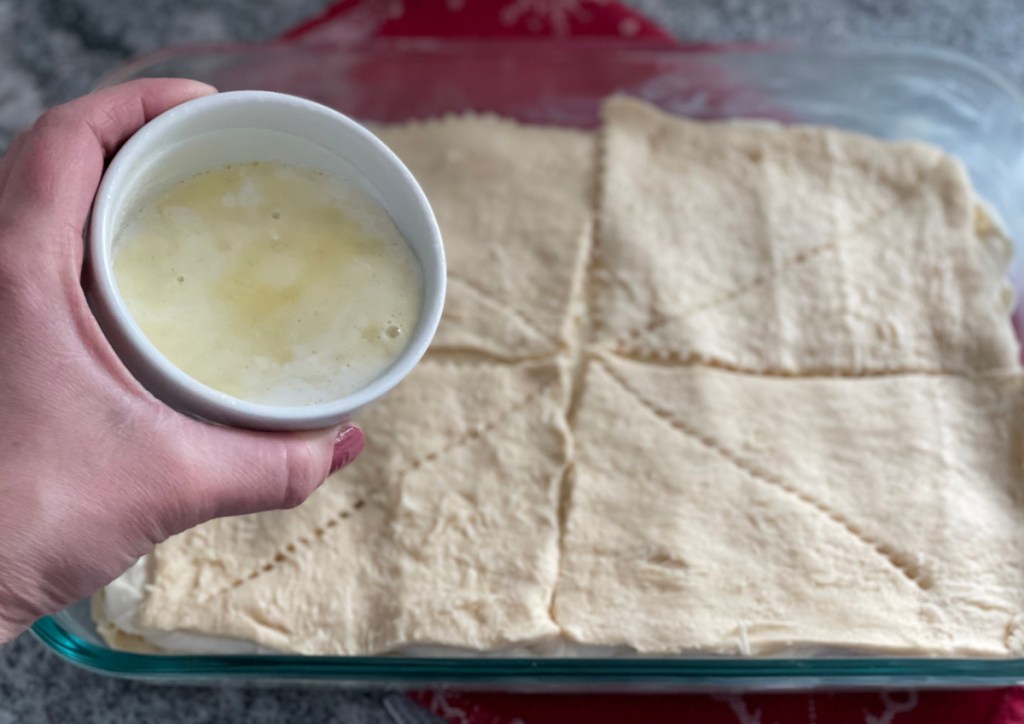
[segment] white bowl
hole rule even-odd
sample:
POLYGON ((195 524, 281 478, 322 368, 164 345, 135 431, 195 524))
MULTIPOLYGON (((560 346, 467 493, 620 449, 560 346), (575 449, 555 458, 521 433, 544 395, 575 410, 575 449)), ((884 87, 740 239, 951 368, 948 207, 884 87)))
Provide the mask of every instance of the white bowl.
POLYGON ((93 280, 89 290, 90 304, 111 345, 134 376, 157 397, 182 412, 217 423, 257 429, 278 430, 317 429, 344 421, 359 409, 389 391, 414 368, 430 344, 441 316, 446 284, 445 260, 439 229, 426 197, 410 172, 382 142, 358 123, 327 107, 295 96, 261 91, 241 91, 213 95, 186 102, 152 120, 126 142, 111 163, 101 183, 93 210, 88 247, 88 268, 93 280), (213 389, 193 379, 173 364, 150 342, 130 314, 120 294, 112 271, 113 243, 127 215, 156 190, 209 169, 249 161, 281 162, 317 169, 358 186, 382 204, 417 257, 421 268, 424 294, 421 316, 404 351, 382 375, 349 396, 316 405, 280 406, 245 401, 213 389))

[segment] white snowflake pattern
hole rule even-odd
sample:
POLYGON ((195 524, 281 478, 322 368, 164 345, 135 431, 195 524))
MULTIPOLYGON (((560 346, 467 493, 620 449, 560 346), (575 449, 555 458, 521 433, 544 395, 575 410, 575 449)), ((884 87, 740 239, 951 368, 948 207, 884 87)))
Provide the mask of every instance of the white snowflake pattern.
POLYGON ((434 691, 431 694, 428 710, 450 722, 456 722, 456 724, 470 724, 469 712, 457 705, 451 702, 444 691, 434 691))
POLYGON ((735 717, 738 724, 762 724, 762 713, 760 709, 751 710, 742 696, 731 694, 725 695, 715 695, 712 698, 728 705, 735 717))
POLYGON ((403 0, 391 0, 387 4, 387 15, 389 19, 397 19, 403 17, 405 12, 405 8, 403 0))
POLYGON ((639 20, 634 17, 626 17, 621 20, 618 25, 618 31, 621 36, 629 38, 637 35, 642 27, 639 20))
POLYGON ((530 33, 539 34, 548 26, 558 36, 570 35, 570 21, 588 22, 593 16, 584 6, 588 4, 597 5, 607 4, 607 0, 513 0, 501 10, 498 18, 502 25, 510 27, 522 21, 530 33))
POLYGON ((869 713, 865 707, 864 712, 865 724, 891 724, 897 715, 914 710, 918 704, 918 695, 916 691, 910 691, 904 692, 904 697, 897 698, 897 692, 883 691, 880 695, 885 708, 880 715, 876 716, 869 713))

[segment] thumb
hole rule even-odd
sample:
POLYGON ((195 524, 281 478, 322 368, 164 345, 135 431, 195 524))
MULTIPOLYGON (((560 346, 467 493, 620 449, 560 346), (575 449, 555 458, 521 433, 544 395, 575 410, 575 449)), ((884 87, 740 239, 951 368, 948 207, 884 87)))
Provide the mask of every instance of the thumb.
POLYGON ((179 528, 186 528, 212 518, 294 507, 301 503, 332 473, 354 460, 364 447, 364 434, 358 426, 348 424, 320 431, 296 433, 268 433, 218 427, 190 420, 198 428, 196 438, 189 441, 190 481, 183 492, 193 500, 183 508, 193 512, 200 520, 187 521, 179 528))

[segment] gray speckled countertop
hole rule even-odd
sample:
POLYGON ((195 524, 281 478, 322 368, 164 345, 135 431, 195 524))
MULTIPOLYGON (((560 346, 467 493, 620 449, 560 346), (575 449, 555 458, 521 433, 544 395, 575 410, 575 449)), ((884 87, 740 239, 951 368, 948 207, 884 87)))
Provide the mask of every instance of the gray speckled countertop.
MULTIPOLYGON (((202 41, 267 38, 319 10, 328 0, 0 0, 0 149, 45 107, 85 92, 100 74, 128 57, 171 44, 202 41)), ((680 38, 699 41, 844 38, 915 42, 950 48, 968 54, 1000 71, 1019 87, 1024 83, 1024 7, 1015 0, 890 0, 631 0, 680 38)), ((204 722, 391 722, 381 703, 383 692, 354 693, 321 689, 266 689, 167 687, 106 679, 74 668, 48 652, 28 634, 0 649, 0 724, 31 724, 35 722, 134 722, 169 721, 197 724, 204 722)))

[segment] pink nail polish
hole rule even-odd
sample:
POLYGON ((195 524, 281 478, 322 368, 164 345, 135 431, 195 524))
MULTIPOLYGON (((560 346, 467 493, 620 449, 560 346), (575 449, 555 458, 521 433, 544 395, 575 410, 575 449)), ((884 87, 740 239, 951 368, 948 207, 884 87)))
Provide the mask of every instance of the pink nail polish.
POLYGON ((365 440, 362 430, 354 425, 342 429, 337 435, 334 443, 331 467, 328 474, 332 474, 353 461, 363 449, 365 440))

